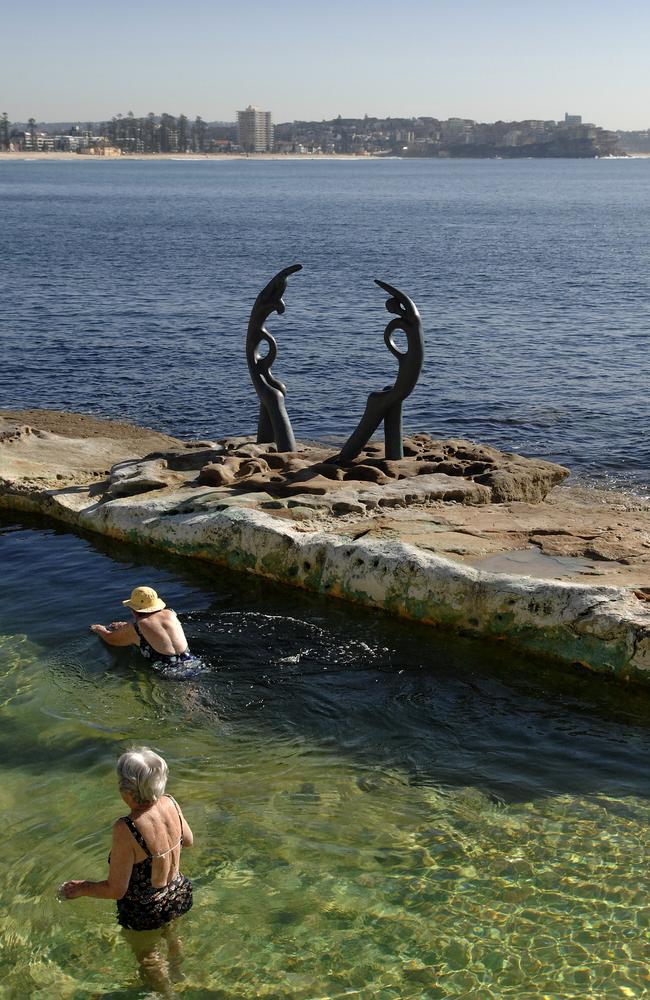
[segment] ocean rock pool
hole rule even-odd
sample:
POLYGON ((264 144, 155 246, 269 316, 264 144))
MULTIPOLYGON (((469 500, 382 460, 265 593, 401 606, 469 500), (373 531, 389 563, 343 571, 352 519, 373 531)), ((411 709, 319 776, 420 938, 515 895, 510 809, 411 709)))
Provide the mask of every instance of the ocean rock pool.
POLYGON ((0 793, 5 821, 5 863, 0 874, 1 986, 7 997, 145 997, 133 957, 115 921, 113 903, 87 900, 58 904, 55 889, 65 877, 104 878, 112 820, 124 810, 115 788, 114 761, 125 745, 144 741, 162 751, 171 766, 170 790, 181 802, 195 833, 196 847, 184 854, 183 869, 195 882, 195 907, 179 925, 184 955, 175 991, 186 998, 370 998, 643 996, 648 988, 646 863, 650 750, 650 697, 578 672, 564 675, 545 664, 409 623, 220 570, 72 533, 37 519, 4 514, 0 516, 0 769, 0 793), (143 581, 157 588, 181 616, 192 645, 206 661, 205 674, 178 684, 153 675, 135 651, 111 652, 87 631, 88 623, 119 617, 122 597, 143 581))

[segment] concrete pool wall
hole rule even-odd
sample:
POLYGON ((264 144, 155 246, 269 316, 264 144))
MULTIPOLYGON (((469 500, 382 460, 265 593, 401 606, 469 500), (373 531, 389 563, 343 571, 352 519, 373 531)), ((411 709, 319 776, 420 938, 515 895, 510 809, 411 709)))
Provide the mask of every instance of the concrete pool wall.
MULTIPOLYGON (((386 612, 468 636, 505 642, 513 649, 539 654, 566 666, 577 665, 623 680, 650 681, 650 604, 634 595, 646 575, 650 557, 650 505, 631 505, 626 531, 639 558, 611 564, 618 575, 633 570, 627 586, 605 586, 588 582, 487 571, 434 550, 440 538, 447 539, 448 553, 459 552, 458 539, 491 540, 500 522, 507 538, 519 538, 524 513, 542 537, 559 540, 599 537, 603 553, 612 551, 612 534, 599 531, 611 521, 609 509, 604 522, 596 505, 580 510, 574 535, 562 528, 567 511, 540 503, 494 503, 479 484, 441 474, 401 478, 389 485, 343 483, 331 502, 324 496, 295 495, 283 500, 262 490, 246 492, 246 485, 201 485, 196 469, 205 461, 206 443, 186 444, 138 427, 61 413, 57 428, 74 419, 75 437, 13 423, 0 436, 0 504, 2 508, 42 514, 73 526, 140 546, 147 545, 178 556, 199 559, 386 612), (480 532, 467 522, 487 517, 480 532), (421 540, 419 545, 399 536, 401 532, 421 540), (147 448, 170 449, 177 451, 147 453, 147 448), (115 489, 133 491, 116 497, 115 489), (334 507, 350 511, 340 516, 334 507)), ((540 472, 529 460, 504 454, 516 473, 504 486, 509 489, 522 481, 522 467, 529 467, 537 490, 540 472)), ((206 444, 213 457, 233 453, 220 445, 206 444)), ((56 421, 49 411, 32 411, 32 420, 56 421)), ((541 463, 541 475, 554 474, 548 463, 541 463)))
POLYGON ((322 594, 381 609, 395 615, 472 636, 504 641, 514 648, 544 656, 567 665, 576 664, 624 680, 650 680, 650 612, 626 589, 487 572, 446 559, 404 542, 345 538, 334 533, 304 530, 261 511, 234 504, 221 507, 207 490, 186 490, 92 502, 83 492, 53 491, 0 497, 1 506, 55 516, 68 524, 137 545, 147 544, 178 556, 196 558, 322 594))

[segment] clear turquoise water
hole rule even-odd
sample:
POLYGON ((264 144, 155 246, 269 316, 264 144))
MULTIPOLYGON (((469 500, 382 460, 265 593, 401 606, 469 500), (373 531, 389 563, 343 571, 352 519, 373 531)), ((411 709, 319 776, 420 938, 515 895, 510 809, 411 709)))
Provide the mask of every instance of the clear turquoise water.
POLYGON ((196 847, 184 854, 183 868, 195 881, 196 905, 179 926, 184 957, 173 995, 195 998, 495 998, 642 997, 649 987, 646 853, 649 806, 650 701, 577 672, 564 676, 537 663, 390 619, 256 581, 4 515, 0 520, 0 794, 5 834, 0 882, 0 984, 6 997, 147 997, 108 901, 56 902, 55 889, 65 877, 104 877, 112 820, 122 812, 113 777, 114 758, 131 741, 151 743, 166 755, 171 769, 170 789, 180 800, 195 831, 196 847), (90 621, 113 619, 125 592, 144 580, 159 589, 180 614, 210 669, 198 680, 172 684, 152 675, 132 651, 110 652, 85 630, 90 621))

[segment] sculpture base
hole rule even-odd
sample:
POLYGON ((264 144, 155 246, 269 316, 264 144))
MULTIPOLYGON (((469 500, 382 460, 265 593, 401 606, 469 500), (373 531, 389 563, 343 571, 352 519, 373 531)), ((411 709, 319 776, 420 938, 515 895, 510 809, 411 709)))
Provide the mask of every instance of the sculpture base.
POLYGON ((463 502, 478 503, 522 500, 537 502, 542 501, 551 489, 569 475, 569 470, 556 464, 500 451, 491 447, 460 439, 437 440, 423 433, 404 439, 404 458, 397 460, 383 459, 383 445, 370 443, 352 462, 339 462, 332 450, 318 445, 298 444, 296 452, 280 453, 266 445, 259 445, 244 439, 226 439, 219 444, 223 450, 201 468, 198 482, 215 486, 240 485, 248 490, 269 492, 272 496, 325 495, 365 483, 380 487, 440 474, 476 488, 465 490, 463 502))

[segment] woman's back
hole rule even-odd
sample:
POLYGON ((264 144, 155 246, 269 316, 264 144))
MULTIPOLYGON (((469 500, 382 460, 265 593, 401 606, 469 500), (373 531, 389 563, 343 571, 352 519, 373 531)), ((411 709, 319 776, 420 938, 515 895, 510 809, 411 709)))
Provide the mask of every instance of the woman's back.
POLYGON ((137 623, 140 633, 156 652, 163 655, 171 655, 184 653, 189 647, 181 625, 174 611, 170 609, 165 609, 150 615, 139 616, 137 623))
POLYGON ((174 800, 169 795, 165 795, 142 815, 128 824, 131 830, 131 823, 140 835, 146 848, 135 835, 135 864, 139 864, 151 858, 151 886, 157 888, 165 887, 175 876, 179 870, 181 849, 183 845, 183 827, 180 810, 174 800))

